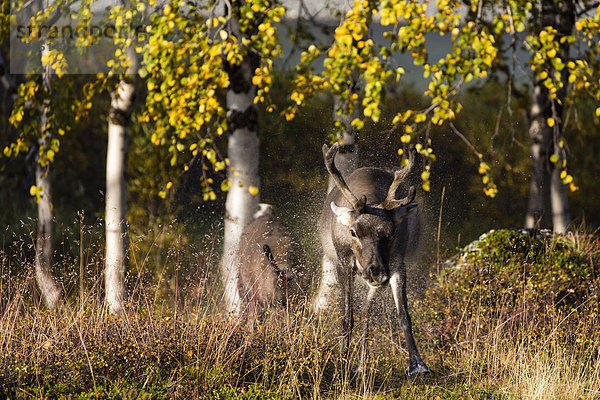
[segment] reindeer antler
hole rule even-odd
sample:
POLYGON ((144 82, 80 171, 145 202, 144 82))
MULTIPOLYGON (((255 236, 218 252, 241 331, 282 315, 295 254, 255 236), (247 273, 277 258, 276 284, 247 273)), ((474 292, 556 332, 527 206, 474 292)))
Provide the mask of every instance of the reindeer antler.
POLYGON ((414 164, 414 156, 412 150, 409 154, 409 159, 408 163, 405 167, 395 171, 394 174, 394 179, 388 190, 386 198, 378 207, 386 210, 390 210, 407 205, 413 202, 416 194, 414 186, 410 186, 408 194, 405 198, 399 199, 395 199, 396 192, 399 186, 406 178, 409 174, 414 164))
POLYGON ((330 147, 324 144, 322 149, 326 168, 344 197, 351 205, 353 209, 361 213, 364 212, 366 205, 366 196, 362 196, 360 200, 353 194, 339 171, 335 165, 334 158, 340 146, 341 145, 337 142, 330 147))

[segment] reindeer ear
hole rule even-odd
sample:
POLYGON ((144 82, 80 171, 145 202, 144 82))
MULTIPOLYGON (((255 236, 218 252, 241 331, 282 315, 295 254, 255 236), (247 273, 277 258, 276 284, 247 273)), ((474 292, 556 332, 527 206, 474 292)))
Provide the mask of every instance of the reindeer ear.
POLYGON ((394 209, 392 215, 392 219, 395 225, 399 225, 405 219, 410 216, 414 214, 418 211, 418 205, 413 203, 406 206, 402 206, 394 209))
POLYGON ((334 202, 330 202, 330 206, 332 210, 336 216, 339 223, 347 227, 351 227, 353 222, 353 209, 341 206, 337 206, 334 202))

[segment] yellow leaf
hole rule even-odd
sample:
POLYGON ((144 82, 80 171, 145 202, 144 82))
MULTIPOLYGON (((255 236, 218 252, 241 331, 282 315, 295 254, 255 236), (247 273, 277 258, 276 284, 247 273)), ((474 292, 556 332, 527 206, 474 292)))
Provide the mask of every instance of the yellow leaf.
POLYGON ((553 127, 555 124, 555 122, 553 118, 551 117, 549 118, 548 118, 546 122, 549 127, 553 127))
POLYGON ((490 169, 490 167, 487 163, 483 162, 481 162, 479 166, 478 172, 483 175, 484 174, 490 169))
POLYGON ((256 196, 258 194, 259 190, 256 186, 252 186, 252 184, 248 189, 249 193, 253 196, 256 196))
POLYGON ((166 189, 170 189, 173 185, 174 184, 170 181, 169 181, 166 186, 166 189))
POLYGON ((35 196, 38 191, 38 187, 36 185, 32 185, 30 188, 30 194, 31 196, 35 196))
POLYGON ((415 122, 418 123, 422 122, 426 120, 426 114, 420 113, 415 116, 415 122))

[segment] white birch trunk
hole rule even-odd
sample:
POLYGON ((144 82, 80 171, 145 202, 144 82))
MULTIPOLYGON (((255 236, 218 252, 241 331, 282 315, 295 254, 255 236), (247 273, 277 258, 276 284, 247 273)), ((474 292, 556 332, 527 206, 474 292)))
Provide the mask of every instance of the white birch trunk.
MULTIPOLYGON (((562 120, 563 110, 563 105, 565 104, 566 92, 569 84, 568 80, 569 74, 568 69, 564 68, 561 72, 561 78, 563 86, 557 93, 558 101, 555 102, 555 108, 558 119, 555 129, 553 141, 555 154, 559 155, 559 161, 558 165, 553 165, 550 182, 550 200, 552 212, 552 219, 553 231, 556 233, 566 233, 571 222, 567 194, 567 188, 560 177, 561 169, 559 167, 567 157, 566 151, 557 144, 562 140, 564 125, 562 120)), ((572 33, 575 21, 575 6, 572 0, 550 2, 550 0, 545 0, 549 3, 547 7, 553 6, 555 25, 561 35, 569 35, 572 33)), ((569 41, 565 41, 559 45, 559 56, 563 60, 564 64, 568 64, 570 49, 569 41)))
POLYGON ((563 234, 567 232, 571 219, 568 204, 566 187, 561 178, 560 177, 560 169, 554 168, 551 175, 550 194, 552 213, 553 232, 563 234))
MULTIPOLYGON (((225 206, 224 239, 223 257, 221 263, 221 269, 224 291, 224 301, 227 312, 237 316, 241 310, 241 301, 238 284, 239 278, 237 264, 235 256, 242 230, 252 219, 254 214, 258 209, 259 195, 250 193, 250 187, 259 188, 259 173, 258 169, 259 157, 259 142, 256 127, 246 127, 234 129, 228 141, 228 156, 230 164, 229 175, 231 186, 228 192, 225 206)), ((243 112, 251 108, 255 108, 253 101, 256 91, 253 86, 249 92, 235 93, 232 89, 227 92, 227 106, 229 110, 243 112)))
MULTIPOLYGON (((226 106, 228 111, 230 134, 228 141, 228 158, 230 163, 228 173, 228 178, 231 185, 228 192, 225 207, 223 255, 221 261, 221 275, 224 292, 224 308, 231 315, 239 315, 242 305, 239 290, 239 274, 236 254, 242 230, 252 219, 254 213, 258 210, 259 196, 257 191, 260 186, 258 165, 259 161, 258 112, 254 100, 258 88, 252 84, 252 78, 260 60, 258 54, 249 52, 239 65, 225 63, 224 67, 228 74, 230 83, 227 93, 226 106)), ((230 35, 235 35, 240 41, 243 34, 240 31, 235 16, 240 5, 236 2, 232 2, 230 11, 234 16, 229 22, 228 29, 230 35)))
MULTIPOLYGON (((129 120, 135 97, 135 85, 132 81, 133 75, 128 79, 122 79, 115 92, 111 92, 111 105, 109 118, 106 172, 105 213, 106 225, 105 281, 106 302, 111 314, 119 314, 123 312, 126 297, 125 276, 128 263, 128 231, 126 215, 127 210, 126 199, 126 170, 129 120)), ((134 56, 131 56, 133 64, 129 74, 137 74, 137 63, 134 56)))
POLYGON ((538 82, 534 87, 534 90, 530 112, 530 124, 529 128, 530 144, 530 160, 531 158, 529 193, 528 207, 525 219, 525 229, 536 229, 541 227, 543 221, 549 219, 548 200, 548 193, 550 180, 549 171, 549 159, 552 140, 552 129, 547 126, 546 120, 551 114, 550 106, 548 101, 547 90, 542 87, 542 83, 538 82))
POLYGON ((51 310, 56 309, 59 304, 61 297, 61 290, 54 278, 51 271, 52 263, 54 232, 54 226, 51 183, 49 174, 50 166, 42 167, 39 163, 36 156, 36 186, 41 189, 41 197, 37 205, 38 209, 37 235, 36 244, 35 270, 36 280, 45 304, 51 310))
MULTIPOLYGON (((557 93, 557 100, 550 100, 548 91, 539 80, 535 82, 534 89, 534 95, 532 100, 530 130, 531 174, 529 202, 525 225, 527 229, 538 228, 538 224, 541 219, 551 219, 554 232, 565 233, 570 223, 570 216, 565 185, 560 178, 561 164, 566 158, 566 152, 557 144, 561 141, 563 134, 562 114, 568 83, 568 68, 560 72, 563 86, 557 93), (550 163, 549 157, 553 153, 559 156, 558 166, 550 163), (556 120, 553 128, 549 127, 546 122, 548 117, 552 117, 556 120)), ((561 35, 570 35, 573 29, 575 16, 575 7, 573 1, 569 0, 565 1, 543 0, 541 4, 541 11, 540 18, 541 26, 551 26, 556 28, 561 35)), ((559 45, 559 54, 564 63, 568 63, 569 55, 569 44, 567 40, 559 45)))
MULTIPOLYGON (((38 212, 37 235, 35 253, 35 268, 36 280, 46 306, 51 310, 56 309, 59 304, 61 296, 61 289, 57 284, 51 272, 53 251, 54 229, 52 194, 50 175, 51 165, 41 166, 39 160, 39 149, 50 143, 52 136, 52 130, 48 123, 48 116, 50 101, 46 100, 41 108, 40 127, 41 136, 38 142, 38 153, 35 158, 36 168, 36 186, 41 189, 41 197, 38 203, 38 212)), ((44 91, 52 96, 51 82, 53 73, 51 66, 46 66, 42 78, 44 91)), ((47 43, 44 47, 44 53, 49 51, 47 43)))

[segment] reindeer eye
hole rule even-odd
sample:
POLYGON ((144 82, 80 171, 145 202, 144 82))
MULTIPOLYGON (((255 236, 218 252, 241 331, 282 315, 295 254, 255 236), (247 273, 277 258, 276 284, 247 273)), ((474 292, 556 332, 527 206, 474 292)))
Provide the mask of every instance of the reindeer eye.
POLYGON ((351 236, 353 237, 357 237, 356 231, 355 230, 351 228, 350 231, 351 236))

